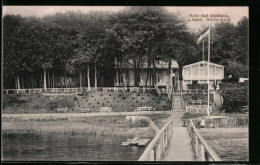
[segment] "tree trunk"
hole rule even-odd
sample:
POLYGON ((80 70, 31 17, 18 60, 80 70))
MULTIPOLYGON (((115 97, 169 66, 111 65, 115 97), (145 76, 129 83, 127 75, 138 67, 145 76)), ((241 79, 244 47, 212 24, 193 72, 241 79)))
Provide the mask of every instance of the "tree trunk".
POLYGON ((24 89, 24 85, 23 76, 21 78, 21 85, 22 89, 24 89))
POLYGON ((20 89, 20 84, 19 75, 17 75, 16 79, 17 85, 17 89, 20 89))
POLYGON ((126 61, 126 73, 127 87, 127 91, 129 86, 130 85, 129 82, 129 74, 128 63, 126 61))
POLYGON ((55 88, 55 80, 54 71, 52 74, 52 88, 55 88))
POLYGON ((44 67, 44 81, 43 79, 44 83, 44 90, 46 93, 47 88, 46 77, 46 69, 44 67))
POLYGON ((137 65, 137 77, 136 75, 137 79, 137 85, 139 88, 140 77, 139 72, 140 74, 140 56, 138 56, 137 65))
POLYGON ((142 74, 142 81, 143 85, 142 85, 144 89, 145 84, 144 83, 144 74, 145 76, 144 71, 144 62, 143 58, 141 58, 141 62, 142 74))
POLYGON ((80 72, 79 79, 79 83, 81 89, 82 87, 82 71, 80 69, 79 74, 80 72))
POLYGON ((34 88, 33 79, 33 75, 30 75, 31 79, 31 88, 34 88))
POLYGON ((66 72, 64 72, 64 78, 65 84, 65 88, 67 88, 67 81, 66 72))
POLYGON ((29 76, 26 76, 27 84, 27 88, 30 88, 30 80, 29 76))
POLYGON ((33 87, 36 88, 35 75, 34 74, 32 75, 33 79, 33 87))
POLYGON ((47 87, 50 88, 50 73, 49 72, 47 73, 48 77, 48 81, 46 82, 48 82, 47 87))
MULTIPOLYGON (((148 85, 148 80, 150 76, 151 68, 151 61, 152 60, 148 59, 148 68, 146 76, 146 88, 148 85)), ((152 84, 149 84, 149 88, 150 86, 152 84)))
POLYGON ((97 70, 96 61, 95 64, 95 89, 97 92, 97 70))
POLYGON ((134 59, 134 85, 136 88, 137 84, 137 78, 136 77, 137 73, 135 72, 137 72, 136 65, 136 59, 134 59))
POLYGON ((172 71, 171 64, 171 60, 170 58, 168 67, 169 69, 169 79, 168 84, 169 82, 168 87, 170 87, 171 91, 173 89, 172 78, 172 71))
POLYGON ((155 77, 156 77, 155 73, 156 75, 155 70, 156 72, 155 67, 155 63, 154 58, 152 62, 153 64, 153 68, 152 72, 153 70, 152 75, 152 84, 154 87, 155 83, 155 77))
POLYGON ((90 70, 89 72, 90 68, 89 70, 89 63, 88 65, 87 72, 88 86, 88 91, 90 92, 91 91, 90 80, 90 72, 89 74, 90 70))

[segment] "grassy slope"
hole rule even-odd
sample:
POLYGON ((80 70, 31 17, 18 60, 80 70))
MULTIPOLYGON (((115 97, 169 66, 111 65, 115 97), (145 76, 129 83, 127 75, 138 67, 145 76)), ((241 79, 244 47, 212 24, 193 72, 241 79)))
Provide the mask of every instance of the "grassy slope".
POLYGON ((33 95, 21 95, 16 97, 18 98, 11 103, 4 102, 5 106, 3 113, 49 113, 54 111, 49 109, 48 102, 56 97, 66 98, 70 100, 70 101, 74 103, 74 108, 70 108, 70 112, 80 112, 80 109, 84 108, 88 108, 93 112, 97 112, 100 107, 105 106, 111 106, 115 112, 120 111, 133 111, 136 106, 140 106, 147 105, 153 106, 157 110, 171 110, 171 102, 166 95, 158 96, 152 93, 148 92, 138 92, 112 93, 98 92, 96 93, 91 93, 87 96, 55 96, 33 95))
POLYGON ((171 103, 166 96, 167 95, 158 96, 154 94, 146 92, 135 92, 115 93, 110 93, 100 92, 98 93, 92 93, 88 96, 84 98, 84 96, 80 98, 79 99, 79 103, 80 107, 78 108, 88 108, 92 111, 96 111, 98 109, 103 106, 110 106, 112 107, 114 111, 133 111, 133 109, 137 106, 149 105, 155 107, 156 110, 169 110, 171 107, 171 103))

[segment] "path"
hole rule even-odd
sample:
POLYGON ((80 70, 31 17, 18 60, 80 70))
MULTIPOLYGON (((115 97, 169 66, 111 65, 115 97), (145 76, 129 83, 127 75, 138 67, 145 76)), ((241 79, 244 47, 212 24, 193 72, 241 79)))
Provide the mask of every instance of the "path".
POLYGON ((176 110, 178 111, 172 111, 172 112, 171 116, 167 119, 170 121, 171 119, 173 122, 173 132, 169 146, 165 156, 164 157, 163 161, 193 161, 194 159, 193 153, 192 150, 190 138, 186 127, 183 127, 183 123, 182 118, 185 112, 176 110))
POLYGON ((164 161, 193 161, 194 159, 193 153, 192 151, 190 138, 186 127, 174 127, 172 137, 169 145, 170 145, 163 160, 164 161))

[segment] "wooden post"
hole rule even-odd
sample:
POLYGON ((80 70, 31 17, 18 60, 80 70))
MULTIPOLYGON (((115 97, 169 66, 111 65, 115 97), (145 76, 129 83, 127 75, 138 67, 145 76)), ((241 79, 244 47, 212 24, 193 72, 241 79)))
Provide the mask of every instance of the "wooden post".
POLYGON ((198 158, 198 146, 199 148, 198 141, 198 136, 195 136, 195 152, 194 150, 195 154, 194 152, 195 156, 195 160, 199 159, 198 158))
POLYGON ((154 161, 155 161, 155 154, 154 150, 151 150, 150 154, 149 155, 149 160, 154 161))
POLYGON ((202 143, 201 142, 200 148, 201 146, 201 151, 200 156, 201 156, 200 160, 203 161, 205 161, 205 149, 202 143))

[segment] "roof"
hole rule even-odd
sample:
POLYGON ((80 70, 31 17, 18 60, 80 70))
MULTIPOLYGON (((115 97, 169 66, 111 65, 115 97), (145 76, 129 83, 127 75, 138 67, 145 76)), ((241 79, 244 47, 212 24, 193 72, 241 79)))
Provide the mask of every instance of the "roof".
MULTIPOLYGON (((192 65, 201 64, 202 63, 203 64, 207 63, 206 64, 209 62, 205 61, 200 61, 195 63, 194 63, 183 66, 184 67, 188 67, 192 65)), ((210 62, 211 65, 215 65, 220 67, 224 67, 224 65, 222 65, 210 62)))

